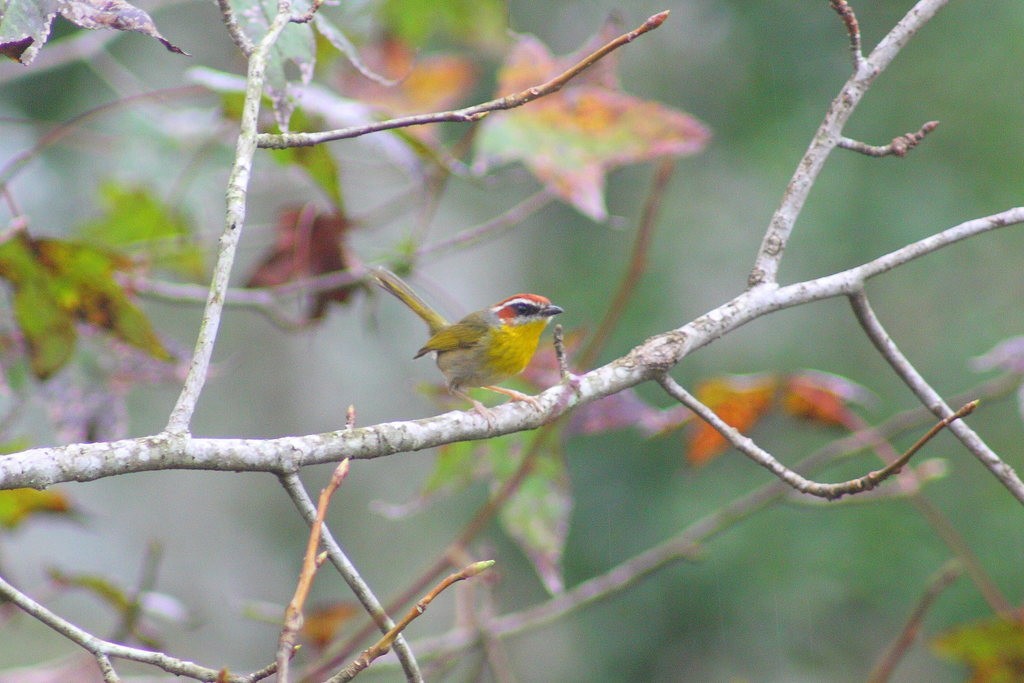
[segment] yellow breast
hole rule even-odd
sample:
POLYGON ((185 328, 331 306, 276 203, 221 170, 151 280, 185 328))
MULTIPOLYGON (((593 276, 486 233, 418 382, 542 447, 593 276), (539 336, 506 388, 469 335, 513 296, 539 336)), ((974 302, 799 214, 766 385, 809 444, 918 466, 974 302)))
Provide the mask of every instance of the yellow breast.
POLYGON ((528 364, 535 352, 541 335, 548 322, 546 319, 518 325, 501 325, 491 330, 492 341, 489 347, 488 360, 494 375, 506 378, 519 374, 528 364))

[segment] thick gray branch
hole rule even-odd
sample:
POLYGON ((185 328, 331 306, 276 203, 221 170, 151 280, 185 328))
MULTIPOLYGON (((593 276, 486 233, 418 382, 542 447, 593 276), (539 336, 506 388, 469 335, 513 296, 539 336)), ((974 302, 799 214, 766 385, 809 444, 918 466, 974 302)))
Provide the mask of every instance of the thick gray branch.
POLYGON ((767 284, 754 287, 682 327, 652 337, 621 358, 578 377, 578 383, 556 386, 539 395, 540 410, 520 401, 495 408, 492 424, 476 413, 455 411, 419 420, 386 423, 355 429, 274 439, 212 439, 166 434, 120 441, 35 449, 0 457, 0 489, 20 487, 43 487, 66 481, 87 481, 126 473, 170 469, 189 469, 289 473, 308 465, 337 461, 344 457, 366 459, 429 448, 456 441, 477 439, 539 427, 573 406, 588 403, 661 375, 691 353, 754 319, 782 309, 838 296, 849 296, 859 291, 868 279, 961 240, 998 228, 1024 222, 1024 206, 962 223, 849 270, 783 287, 767 284))

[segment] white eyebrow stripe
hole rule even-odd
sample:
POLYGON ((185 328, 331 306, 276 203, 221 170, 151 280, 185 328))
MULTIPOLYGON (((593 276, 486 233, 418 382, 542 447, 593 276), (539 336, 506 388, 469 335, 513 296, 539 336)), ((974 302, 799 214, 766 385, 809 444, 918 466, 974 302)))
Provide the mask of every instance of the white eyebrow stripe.
POLYGON ((524 304, 540 308, 545 304, 536 300, 523 297, 515 297, 517 298, 508 299, 502 302, 498 305, 499 309, 501 307, 517 304, 524 304))

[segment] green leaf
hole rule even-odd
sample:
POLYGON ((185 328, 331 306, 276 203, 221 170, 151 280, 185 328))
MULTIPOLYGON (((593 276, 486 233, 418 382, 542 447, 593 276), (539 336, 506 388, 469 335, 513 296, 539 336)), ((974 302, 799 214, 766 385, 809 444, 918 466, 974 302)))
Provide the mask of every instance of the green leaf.
POLYGON ((84 573, 78 574, 68 574, 56 568, 51 568, 48 572, 51 580, 63 586, 83 589, 92 594, 121 614, 125 613, 133 606, 133 601, 122 587, 116 584, 110 579, 100 575, 84 573))
POLYGON ((508 23, 508 9, 502 0, 447 0, 440 2, 433 0, 386 0, 382 8, 382 20, 391 33, 414 46, 421 47, 433 36, 443 36, 462 43, 488 47, 504 44, 508 23))
MULTIPOLYGON (((598 71, 600 82, 578 79, 558 92, 516 109, 493 113, 481 124, 475 149, 478 161, 486 167, 519 160, 548 188, 585 215, 599 221, 605 220, 608 214, 604 199, 605 175, 614 168, 659 158, 691 155, 703 150, 710 136, 708 129, 694 117, 656 102, 630 96, 621 90, 610 73, 598 71)), ((500 72, 499 94, 507 96, 543 82, 572 66, 580 56, 555 59, 545 45, 532 36, 523 36, 511 52, 500 72)))
MULTIPOLYGON (((28 280, 16 291, 13 302, 15 319, 25 338, 33 374, 40 378, 49 377, 69 360, 74 350, 77 334, 74 328, 73 319, 60 304, 46 277, 41 275, 28 280)), ((5 269, 0 255, 0 273, 5 269)))
MULTIPOLYGON (((564 589, 562 574, 562 558, 573 504, 570 484, 561 453, 549 451, 539 454, 530 473, 526 476, 515 493, 503 507, 500 516, 500 521, 504 530, 518 542, 532 562, 543 584, 553 594, 561 593, 564 589)), ((520 458, 508 458, 502 463, 495 462, 495 453, 491 458, 497 468, 508 469, 508 459, 515 463, 520 458)))
POLYGON ((1018 621, 1000 617, 993 617, 964 625, 946 632, 934 640, 933 645, 939 653, 967 665, 972 673, 971 681, 985 681, 991 683, 1009 683, 1020 680, 1020 675, 1024 668, 1024 626, 1018 621))
POLYGON ((47 378, 63 366, 71 356, 77 336, 74 326, 79 321, 106 330, 122 340, 145 351, 159 360, 170 360, 169 354, 141 311, 134 306, 114 276, 115 272, 130 265, 126 260, 99 249, 78 243, 46 239, 34 240, 23 232, 0 244, 0 276, 12 283, 15 318, 25 337, 33 373, 41 379, 47 378))
POLYGON ((203 252, 192 239, 192 229, 187 219, 179 212, 162 201, 146 188, 125 186, 108 181, 99 188, 100 200, 104 213, 101 217, 83 224, 79 230, 84 238, 92 244, 120 251, 127 250, 142 256, 155 267, 168 269, 193 279, 200 279, 204 274, 203 252))
POLYGON ((421 495, 425 497, 430 496, 442 491, 449 491, 461 489, 473 480, 477 462, 481 454, 479 445, 475 442, 456 442, 444 446, 439 449, 434 468, 423 485, 421 495))
POLYGON ((425 482, 421 495, 425 498, 442 491, 449 492, 460 489, 475 480, 486 477, 508 478, 515 470, 517 460, 513 454, 519 452, 526 437, 522 434, 511 434, 482 441, 469 441, 446 444, 439 449, 434 470, 425 482))

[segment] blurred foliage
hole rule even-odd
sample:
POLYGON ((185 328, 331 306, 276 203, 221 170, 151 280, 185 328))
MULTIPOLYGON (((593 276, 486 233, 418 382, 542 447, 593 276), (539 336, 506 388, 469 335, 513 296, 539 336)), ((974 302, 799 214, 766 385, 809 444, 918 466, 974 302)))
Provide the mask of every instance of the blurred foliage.
MULTIPOLYGON (((860 680, 901 629, 929 578, 951 552, 909 499, 894 495, 862 503, 811 505, 789 500, 744 514, 703 541, 702 562, 664 568, 625 592, 506 643, 517 680, 860 680)), ((651 334, 675 327, 741 291, 765 225, 821 116, 849 71, 847 37, 828 3, 679 0, 665 25, 617 54, 621 96, 703 122, 715 135, 702 154, 678 161, 641 286, 601 359, 615 358, 651 334)), ((70 136, 47 137, 62 120, 143 90, 180 87, 197 73, 144 37, 73 33, 60 25, 31 68, 0 63, 0 177, 35 241, 77 256, 103 247, 145 256, 189 280, 201 266, 195 239, 212 255, 222 221, 225 168, 233 146, 234 116, 195 92, 121 103, 74 125, 70 136), (44 61, 66 41, 98 46, 102 58, 54 67, 44 61), (40 144, 30 162, 12 171, 8 160, 40 144), (75 246, 84 215, 90 246, 75 246)), ((1014 0, 952 4, 912 40, 852 118, 846 134, 878 145, 936 118, 941 126, 904 159, 870 159, 837 150, 800 217, 781 275, 786 282, 850 266, 960 222, 1018 204, 1024 176, 1019 68, 1024 59, 1024 6, 1014 0)), ((702 468, 682 466, 702 427, 673 431, 691 418, 646 385, 574 414, 512 505, 471 552, 499 558, 498 612, 522 609, 611 568, 767 485, 771 476, 714 442, 702 468)), ((124 557, 153 536, 168 545, 162 584, 205 613, 194 631, 174 631, 175 653, 241 670, 264 665, 276 629, 240 619, 237 602, 287 599, 306 534, 278 490, 263 479, 159 472, 76 487, 75 506, 90 511, 91 534, 71 533, 34 516, 1 544, 3 567, 30 581, 55 561, 124 586, 124 557)), ((465 150, 486 153, 503 120, 494 114, 476 140, 455 123, 257 157, 239 273, 275 272, 267 286, 330 273, 350 252, 367 261, 413 258, 418 248, 469 232, 551 181, 510 165, 481 180, 465 150)), ((483 100, 504 92, 509 46, 535 40, 546 60, 579 51, 617 6, 603 2, 499 3, 383 1, 323 8, 364 60, 357 69, 340 58, 324 64, 324 27, 293 27, 274 68, 279 123, 292 108, 291 89, 317 67, 316 96, 299 102, 292 128, 349 125, 483 100), (400 83, 391 90, 359 74, 368 71, 400 83)), ((353 402, 361 424, 432 413, 409 387, 434 372, 407 359, 418 320, 372 325, 373 301, 326 288, 303 302, 319 324, 300 334, 276 329, 264 318, 229 308, 195 433, 258 436, 336 430, 353 402)), ((703 385, 763 445, 791 465, 841 433, 916 405, 861 333, 844 302, 824 302, 760 319, 687 359, 673 374, 689 386, 703 385), (743 376, 762 378, 758 401, 746 401, 743 376)), ((651 172, 604 158, 601 224, 566 205, 552 205, 490 241, 421 257, 414 273, 468 311, 522 289, 547 292, 566 309, 566 326, 594 329, 617 288, 651 172)), ((869 293, 893 337, 944 395, 963 392, 994 372, 1020 372, 1014 364, 967 362, 1024 328, 1024 234, 1013 227, 954 247, 872 281, 869 293)), ((533 445, 523 435, 485 443, 453 445, 435 457, 405 455, 355 466, 333 509, 344 545, 383 595, 398 593, 454 536, 533 445), (366 511, 420 498, 432 499, 419 515, 384 520, 366 511)), ((44 419, 23 406, 42 389, 11 361, 23 348, 11 319, 30 308, 57 322, 28 338, 47 352, 48 405, 74 407, 96 374, 71 375, 91 356, 80 354, 66 367, 80 310, 63 303, 100 288, 107 296, 129 296, 114 274, 124 255, 108 256, 85 277, 42 268, 18 240, 7 273, 33 274, 71 295, 0 304, 5 439, 24 434, 45 443, 44 419)), ((923 493, 967 542, 1011 606, 1020 603, 1020 506, 946 434, 921 454, 945 462, 945 477, 927 481, 923 493)), ((1016 664, 1019 639, 1002 625, 987 627, 993 611, 970 580, 961 579, 939 596, 896 674, 897 680, 953 681, 1016 664)), ((196 56, 188 63, 222 75, 219 97, 245 68, 208 3, 148 7, 161 32, 196 56)), ((985 401, 970 423, 1020 471, 1021 415, 1005 395, 985 401)), ((1 624, 0 661, 30 665, 68 650, 23 620, 1 624)), ((195 337, 196 308, 145 300, 139 306, 167 338, 186 345, 195 337)), ((140 388, 132 392, 131 433, 159 429, 174 396, 140 388)), ((867 50, 897 21, 912 3, 855 3, 867 50)), ((110 373, 76 435, 92 435, 104 406, 120 406, 139 375, 110 373)), ((877 457, 860 453, 816 475, 837 482, 878 467, 877 457)), ((532 163, 573 160, 549 129, 532 163)), ((412 635, 442 633, 451 621, 441 599, 412 635)), ((628 26, 665 7, 642 3, 621 8, 628 26)), ((322 605, 349 598, 337 582, 321 581, 322 605)), ((911 444, 928 425, 924 422, 892 440, 897 451, 911 444)), ((54 609, 87 620, 90 611, 64 601, 54 609)), ((326 630, 351 628, 345 604, 326 630)), ((654 156, 643 144, 630 163, 654 156)))
POLYGON ((27 519, 39 513, 66 514, 73 509, 66 496, 58 491, 41 491, 33 489, 12 489, 0 491, 0 527, 7 529, 13 529, 19 526, 27 519))
POLYGON ((75 326, 78 321, 110 332, 120 340, 144 350, 159 360, 171 360, 170 355, 144 315, 130 300, 114 276, 116 271, 127 269, 129 264, 112 253, 74 242, 31 238, 20 232, 0 245, 0 276, 11 285, 14 315, 25 341, 32 370, 39 379, 46 379, 61 369, 71 357, 77 336, 75 326))
POLYGON ((965 663, 970 667, 971 675, 969 680, 973 683, 1011 683, 1024 677, 1024 626, 1017 619, 993 618, 965 625, 950 632, 941 635, 934 643, 936 650, 948 657, 965 663))

